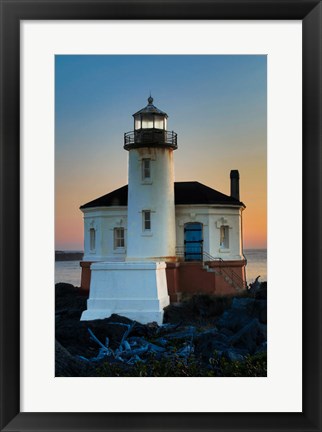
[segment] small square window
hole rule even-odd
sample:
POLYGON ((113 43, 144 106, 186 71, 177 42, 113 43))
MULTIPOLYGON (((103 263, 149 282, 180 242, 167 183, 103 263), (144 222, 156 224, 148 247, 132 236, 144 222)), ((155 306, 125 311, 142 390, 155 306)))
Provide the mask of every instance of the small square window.
POLYGON ((124 228, 114 228, 114 249, 120 248, 124 248, 125 246, 124 228))
POLYGON ((221 226, 220 231, 220 247, 227 249, 229 248, 229 226, 221 226))
POLYGON ((143 227, 144 231, 151 230, 151 211, 143 211, 143 227))
POLYGON ((151 160, 149 159, 142 159, 142 179, 144 180, 151 179, 151 160))

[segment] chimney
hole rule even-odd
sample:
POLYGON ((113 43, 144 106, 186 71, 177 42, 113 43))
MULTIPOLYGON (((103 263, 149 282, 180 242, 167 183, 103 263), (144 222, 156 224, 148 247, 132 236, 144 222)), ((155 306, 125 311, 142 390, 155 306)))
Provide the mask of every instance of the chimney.
POLYGON ((238 170, 231 170, 230 174, 231 186, 231 197, 237 199, 238 201, 240 200, 239 193, 239 174, 238 170))

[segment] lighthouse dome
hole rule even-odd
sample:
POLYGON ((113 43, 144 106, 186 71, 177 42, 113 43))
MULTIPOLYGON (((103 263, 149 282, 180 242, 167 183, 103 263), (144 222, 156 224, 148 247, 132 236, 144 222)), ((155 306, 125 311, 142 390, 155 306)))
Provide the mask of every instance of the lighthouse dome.
POLYGON ((153 106, 153 101, 154 101, 153 97, 150 95, 148 99, 148 103, 145 107, 133 114, 133 117, 141 116, 143 114, 158 114, 167 118, 168 116, 167 114, 158 108, 154 105, 153 106))

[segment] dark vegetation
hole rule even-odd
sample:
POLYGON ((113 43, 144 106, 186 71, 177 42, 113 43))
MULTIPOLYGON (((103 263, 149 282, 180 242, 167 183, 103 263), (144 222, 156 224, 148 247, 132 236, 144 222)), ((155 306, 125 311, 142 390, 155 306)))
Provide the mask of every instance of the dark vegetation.
POLYGON ((165 309, 164 325, 159 326, 155 323, 144 325, 114 314, 108 319, 80 322, 81 312, 86 308, 86 299, 79 289, 69 284, 56 284, 56 376, 98 376, 174 377, 258 377, 267 375, 266 336, 267 328, 267 283, 256 284, 242 296, 234 297, 213 297, 200 294, 180 304, 172 304, 165 309))

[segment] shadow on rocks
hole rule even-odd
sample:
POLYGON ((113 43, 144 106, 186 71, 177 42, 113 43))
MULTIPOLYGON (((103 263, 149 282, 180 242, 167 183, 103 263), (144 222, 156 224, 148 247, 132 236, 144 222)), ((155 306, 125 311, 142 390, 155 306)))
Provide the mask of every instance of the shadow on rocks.
POLYGON ((207 322, 212 323, 213 319, 219 316, 227 309, 231 306, 232 301, 232 297, 217 297, 206 295, 195 295, 185 302, 171 304, 164 309, 164 323, 177 323, 188 324, 192 323, 197 324, 207 324, 207 322))

